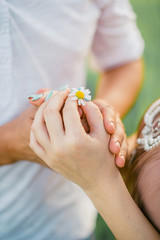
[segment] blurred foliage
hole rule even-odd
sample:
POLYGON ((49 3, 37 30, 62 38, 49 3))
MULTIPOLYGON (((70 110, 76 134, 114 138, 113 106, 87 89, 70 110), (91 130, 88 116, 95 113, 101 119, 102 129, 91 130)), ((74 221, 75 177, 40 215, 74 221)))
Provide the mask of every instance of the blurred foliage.
MULTIPOLYGON (((144 61, 145 66, 144 77, 144 84, 142 89, 134 105, 127 115, 123 121, 126 129, 127 135, 129 135, 135 131, 137 127, 139 121, 143 113, 147 106, 153 102, 156 98, 160 97, 160 52, 159 48, 160 44, 160 0, 131 0, 132 5, 137 15, 137 23, 142 34, 143 38, 145 42, 144 61)), ((113 240, 114 238, 112 234, 99 215, 97 220, 96 235, 96 240, 113 240)), ((98 74, 89 69, 88 72, 88 78, 87 84, 90 89, 94 92, 97 80, 98 74)))

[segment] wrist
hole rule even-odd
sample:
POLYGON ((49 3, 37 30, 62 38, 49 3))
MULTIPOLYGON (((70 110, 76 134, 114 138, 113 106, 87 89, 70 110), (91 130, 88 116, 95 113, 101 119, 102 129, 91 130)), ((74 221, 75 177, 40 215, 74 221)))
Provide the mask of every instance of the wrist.
POLYGON ((12 121, 2 126, 0 131, 1 131, 2 134, 1 135, 3 136, 0 141, 2 142, 2 152, 4 156, 5 154, 6 159, 9 159, 10 163, 13 163, 19 160, 24 159, 23 156, 22 151, 21 151, 23 144, 24 146, 23 140, 19 138, 20 131, 24 131, 20 129, 19 130, 17 123, 16 125, 16 120, 12 120, 12 121))
POLYGON ((119 183, 121 182, 121 175, 118 169, 118 168, 114 167, 116 168, 109 174, 106 174, 106 175, 102 177, 102 176, 97 179, 97 177, 95 183, 91 185, 86 189, 84 189, 84 190, 88 196, 92 199, 96 199, 99 198, 105 194, 105 197, 112 197, 115 193, 116 192, 118 187, 119 187, 119 183))

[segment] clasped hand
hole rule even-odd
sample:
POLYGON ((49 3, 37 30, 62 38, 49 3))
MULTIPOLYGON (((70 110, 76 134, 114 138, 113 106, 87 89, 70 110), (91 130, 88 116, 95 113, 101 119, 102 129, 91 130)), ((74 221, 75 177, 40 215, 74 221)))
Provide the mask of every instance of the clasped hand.
POLYGON ((56 93, 49 101, 42 104, 39 108, 35 116, 35 118, 31 128, 30 141, 30 146, 37 155, 52 169, 66 177, 79 185, 84 189, 89 188, 94 185, 94 182, 101 181, 104 176, 111 178, 117 171, 115 164, 115 155, 109 150, 110 136, 106 131, 104 124, 104 119, 99 107, 94 102, 88 102, 82 109, 89 127, 89 131, 86 132, 81 120, 76 101, 72 101, 70 97, 68 97, 69 89, 56 93))

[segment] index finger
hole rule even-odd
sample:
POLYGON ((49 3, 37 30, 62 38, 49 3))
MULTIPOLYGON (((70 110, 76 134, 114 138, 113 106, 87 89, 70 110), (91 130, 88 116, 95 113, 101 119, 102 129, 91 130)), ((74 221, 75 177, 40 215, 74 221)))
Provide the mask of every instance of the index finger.
POLYGON ((73 100, 70 99, 73 97, 68 97, 68 98, 65 103, 63 110, 63 118, 65 130, 66 134, 72 133, 74 132, 76 134, 80 133, 85 132, 83 127, 81 123, 81 119, 79 114, 78 109, 77 101, 73 100))
POLYGON ((82 106, 82 108, 87 119, 88 124, 90 129, 90 135, 95 135, 95 134, 99 136, 106 135, 106 133, 103 120, 103 116, 99 109, 97 105, 92 102, 87 102, 85 106, 82 106))
POLYGON ((58 92, 50 99, 46 108, 44 111, 44 117, 46 124, 47 129, 50 136, 51 141, 54 141, 54 139, 59 140, 57 139, 61 140, 61 139, 64 135, 63 121, 60 112, 67 97, 70 90, 68 89, 58 92))

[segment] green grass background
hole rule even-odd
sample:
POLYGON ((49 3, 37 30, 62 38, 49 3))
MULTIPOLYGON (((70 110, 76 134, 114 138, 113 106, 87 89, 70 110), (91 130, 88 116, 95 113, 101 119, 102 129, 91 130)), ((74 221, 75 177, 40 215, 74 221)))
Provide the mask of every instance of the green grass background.
MULTIPOLYGON (((135 104, 123 121, 126 129, 127 135, 129 135, 135 131, 137 127, 139 121, 144 111, 149 104, 157 98, 160 97, 160 0, 132 0, 131 2, 135 11, 137 15, 137 23, 144 39, 145 43, 145 48, 144 57, 145 67, 144 84, 135 104)), ((100 216, 98 216, 96 228, 95 232, 96 234, 96 240, 110 240, 115 239, 111 232, 104 222, 100 216)), ((87 83, 89 88, 94 92, 95 86, 97 79, 98 74, 89 69, 88 72, 88 79, 87 83)), ((120 216, 118 216, 120 220, 120 216)))

